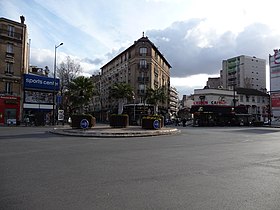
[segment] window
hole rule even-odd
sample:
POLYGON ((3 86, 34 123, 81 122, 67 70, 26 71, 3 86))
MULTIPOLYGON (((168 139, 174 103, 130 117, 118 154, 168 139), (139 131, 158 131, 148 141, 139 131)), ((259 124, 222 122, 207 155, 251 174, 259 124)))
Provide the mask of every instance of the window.
POLYGON ((240 102, 243 102, 243 95, 241 95, 240 98, 240 102))
POLYGON ((147 48, 145 47, 141 47, 140 50, 140 55, 146 55, 147 53, 147 48))
POLYGON ((4 73, 13 73, 13 63, 8 63, 10 62, 6 63, 6 72, 4 73))
POLYGON ((256 97, 252 96, 252 102, 255 102, 255 98, 256 97))
POLYGON ((14 53, 14 51, 13 44, 9 43, 7 45, 7 53, 14 53))
POLYGON ((143 59, 141 60, 140 61, 140 68, 146 68, 147 66, 147 61, 143 59))
POLYGON ((12 91, 12 83, 11 82, 6 82, 5 87, 5 89, 6 93, 10 93, 11 95, 12 91))
POLYGON ((8 25, 8 36, 13 37, 14 37, 15 33, 15 29, 14 26, 12 26, 8 25))
POLYGON ((246 102, 249 102, 249 96, 246 96, 246 102))

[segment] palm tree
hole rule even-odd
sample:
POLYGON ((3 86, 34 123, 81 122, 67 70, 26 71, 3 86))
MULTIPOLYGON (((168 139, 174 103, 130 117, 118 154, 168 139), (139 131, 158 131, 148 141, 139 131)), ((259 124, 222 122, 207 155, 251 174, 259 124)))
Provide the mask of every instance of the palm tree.
POLYGON ((150 88, 148 88, 146 92, 146 96, 145 96, 148 103, 155 105, 155 112, 158 113, 158 106, 160 102, 163 103, 167 100, 167 98, 166 87, 164 86, 154 89, 150 88))
POLYGON ((83 76, 79 76, 71 81, 69 85, 69 90, 67 93, 67 95, 69 99, 69 104, 71 111, 78 110, 81 112, 85 111, 83 110, 84 106, 87 106, 89 102, 93 95, 94 90, 94 86, 92 82, 89 78, 83 76))
POLYGON ((130 100, 132 99, 134 95, 132 87, 129 84, 125 83, 116 83, 111 87, 110 92, 110 97, 114 98, 118 100, 118 114, 121 114, 123 111, 123 105, 125 100, 130 100))

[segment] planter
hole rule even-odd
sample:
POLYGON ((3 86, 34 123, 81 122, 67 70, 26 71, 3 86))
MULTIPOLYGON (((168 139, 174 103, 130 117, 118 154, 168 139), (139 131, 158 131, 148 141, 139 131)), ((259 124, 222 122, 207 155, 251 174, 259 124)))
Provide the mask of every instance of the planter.
POLYGON ((74 128, 82 128, 81 125, 81 121, 83 120, 87 120, 88 122, 88 128, 94 127, 96 125, 96 121, 95 117, 91 116, 93 115, 87 114, 80 114, 78 115, 72 115, 71 118, 71 127, 74 128))
POLYGON ((114 114, 110 116, 110 126, 114 128, 123 128, 128 126, 129 124, 129 119, 128 115, 124 114, 114 114))
POLYGON ((157 116, 146 116, 148 117, 143 117, 142 120, 142 128, 145 129, 161 129, 163 126, 163 121, 161 117, 157 116))

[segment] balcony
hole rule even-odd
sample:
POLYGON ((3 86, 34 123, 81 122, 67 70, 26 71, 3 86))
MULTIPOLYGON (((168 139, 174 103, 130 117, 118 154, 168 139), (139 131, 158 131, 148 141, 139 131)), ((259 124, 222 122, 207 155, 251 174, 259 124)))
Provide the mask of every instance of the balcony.
POLYGON ((146 93, 144 89, 138 89, 137 91, 138 95, 145 95, 145 93, 146 93))
POLYGON ((11 76, 14 75, 14 72, 10 71, 5 71, 5 75, 11 76))
POLYGON ((149 82, 149 77, 138 77, 138 82, 141 83, 149 82))
POLYGON ((138 64, 138 69, 141 70, 148 70, 149 69, 149 65, 147 63, 146 65, 142 64, 138 64))
POLYGON ((8 58, 13 59, 14 57, 14 53, 8 52, 6 52, 6 58, 8 58))
POLYGON ((22 34, 20 33, 18 33, 2 29, 0 29, 0 37, 7 39, 21 41, 22 39, 22 34))
POLYGON ((0 91, 0 95, 11 96, 18 96, 18 93, 16 93, 12 91, 0 91))

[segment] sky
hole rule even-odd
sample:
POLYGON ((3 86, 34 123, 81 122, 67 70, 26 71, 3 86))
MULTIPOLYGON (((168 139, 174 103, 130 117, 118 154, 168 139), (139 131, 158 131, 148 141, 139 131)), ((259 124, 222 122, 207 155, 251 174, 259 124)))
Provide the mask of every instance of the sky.
MULTIPOLYGON (((0 0, 0 16, 20 22, 20 15, 25 16, 31 48, 30 59, 30 64, 43 68, 47 65, 52 71, 54 64, 54 48, 62 42, 65 43, 57 49, 57 63, 63 62, 68 55, 83 67, 83 75, 90 76, 99 71, 101 67, 140 38, 143 32, 157 47, 171 65, 171 85, 177 88, 180 96, 192 94, 194 89, 204 88, 208 77, 218 77, 224 60, 241 55, 254 56, 268 60, 269 54, 273 54, 273 49, 280 49, 280 28, 278 24, 278 17, 280 5, 280 0, 256 1, 252 0, 112 0, 5 0, 0 0)), ((267 68, 267 87, 269 87, 268 74, 268 65, 267 68)))

